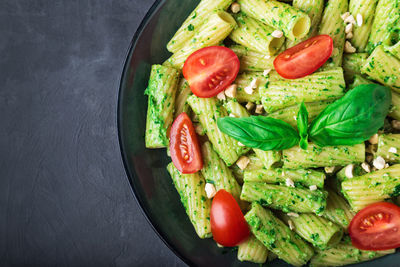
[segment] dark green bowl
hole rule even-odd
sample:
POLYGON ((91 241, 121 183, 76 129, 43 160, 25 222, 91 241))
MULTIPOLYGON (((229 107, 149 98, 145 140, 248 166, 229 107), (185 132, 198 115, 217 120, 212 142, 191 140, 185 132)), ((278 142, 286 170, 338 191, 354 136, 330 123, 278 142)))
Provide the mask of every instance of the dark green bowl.
MULTIPOLYGON (((163 63, 170 55, 165 47, 171 37, 199 1, 193 0, 157 0, 147 14, 134 36, 130 47, 120 85, 118 112, 118 123, 120 147, 127 175, 137 200, 148 220, 160 237, 175 253, 189 265, 206 266, 258 266, 250 263, 241 263, 236 258, 236 250, 218 248, 212 239, 204 240, 198 238, 186 214, 170 177, 166 170, 166 166, 170 161, 165 149, 153 150, 146 149, 144 139, 147 99, 144 95, 144 91, 147 85, 151 65, 163 63)), ((396 254, 379 260, 362 264, 362 266, 400 266, 400 256, 396 254)), ((275 261, 267 266, 290 266, 281 261, 275 261)))

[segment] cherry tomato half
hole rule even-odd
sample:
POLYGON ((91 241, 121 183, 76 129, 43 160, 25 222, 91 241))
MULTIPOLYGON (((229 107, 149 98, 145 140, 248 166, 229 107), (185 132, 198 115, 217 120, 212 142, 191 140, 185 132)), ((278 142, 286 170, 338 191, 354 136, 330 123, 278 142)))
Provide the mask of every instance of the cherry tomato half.
POLYGON ((300 43, 290 48, 278 55, 274 61, 274 66, 279 75, 287 79, 294 79, 301 78, 313 73, 323 65, 330 57, 333 51, 333 39, 328 35, 318 35, 300 43))
POLYGON ((386 250, 400 247, 400 208, 394 204, 386 202, 381 202, 370 205, 358 212, 352 220, 349 227, 349 233, 353 244, 356 248, 364 250, 386 250))
POLYGON ((217 192, 212 201, 210 217, 211 227, 212 234, 214 239, 217 243, 227 247, 232 247, 237 245, 244 240, 250 235, 250 231, 248 225, 238 204, 232 195, 228 192, 222 189, 217 192))
POLYGON ((174 165, 180 172, 185 174, 194 173, 202 169, 203 165, 203 162, 198 141, 197 136, 192 123, 190 119, 187 114, 183 112, 176 118, 171 128, 170 135, 170 151, 172 160, 174 165))
POLYGON ((197 97, 208 98, 215 96, 233 83, 239 71, 240 66, 240 62, 236 54, 229 48, 218 46, 212 46, 198 50, 189 56, 183 67, 183 74, 189 84, 192 91, 197 97))

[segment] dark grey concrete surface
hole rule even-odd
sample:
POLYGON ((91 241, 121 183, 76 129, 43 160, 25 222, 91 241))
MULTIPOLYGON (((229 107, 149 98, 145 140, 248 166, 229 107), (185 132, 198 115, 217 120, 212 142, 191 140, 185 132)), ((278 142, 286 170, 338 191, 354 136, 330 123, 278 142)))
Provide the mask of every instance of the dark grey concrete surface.
POLYGON ((133 196, 124 172, 117 139, 116 112, 118 86, 126 53, 133 35, 144 15, 152 4, 154 0, 1 0, 0 5, 0 266, 184 266, 183 262, 176 257, 157 236, 142 214, 133 196))

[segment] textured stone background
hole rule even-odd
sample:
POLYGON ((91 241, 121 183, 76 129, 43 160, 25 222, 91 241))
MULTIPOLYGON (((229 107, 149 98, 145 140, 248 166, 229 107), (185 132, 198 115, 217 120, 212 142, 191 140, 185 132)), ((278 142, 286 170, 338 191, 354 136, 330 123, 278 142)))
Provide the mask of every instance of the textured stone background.
POLYGON ((0 5, 0 228, 0 266, 185 266, 162 242, 143 216, 133 196, 124 172, 118 145, 116 118, 117 95, 120 77, 126 53, 135 30, 154 0, 1 0, 0 5))

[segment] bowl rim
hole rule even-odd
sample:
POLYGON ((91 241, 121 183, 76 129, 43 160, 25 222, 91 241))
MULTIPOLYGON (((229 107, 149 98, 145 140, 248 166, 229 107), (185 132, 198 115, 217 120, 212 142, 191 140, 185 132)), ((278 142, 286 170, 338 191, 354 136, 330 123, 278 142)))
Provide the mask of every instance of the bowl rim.
POLYGON ((142 204, 143 200, 139 197, 136 189, 132 181, 133 179, 137 179, 136 173, 132 172, 132 178, 128 170, 128 162, 126 156, 126 152, 123 146, 122 125, 122 95, 124 78, 126 77, 129 66, 130 57, 134 52, 138 41, 141 35, 147 24, 155 12, 158 8, 165 0, 155 0, 155 1, 150 8, 146 13, 132 38, 127 51, 125 57, 122 74, 121 75, 119 84, 117 104, 116 120, 117 122, 118 140, 120 151, 120 153, 124 167, 125 173, 125 177, 129 182, 131 190, 132 191, 137 204, 139 205, 140 209, 146 220, 153 230, 157 235, 172 252, 186 264, 190 266, 194 266, 196 264, 181 254, 174 245, 173 243, 165 239, 157 226, 153 224, 152 219, 147 210, 144 209, 142 204))

